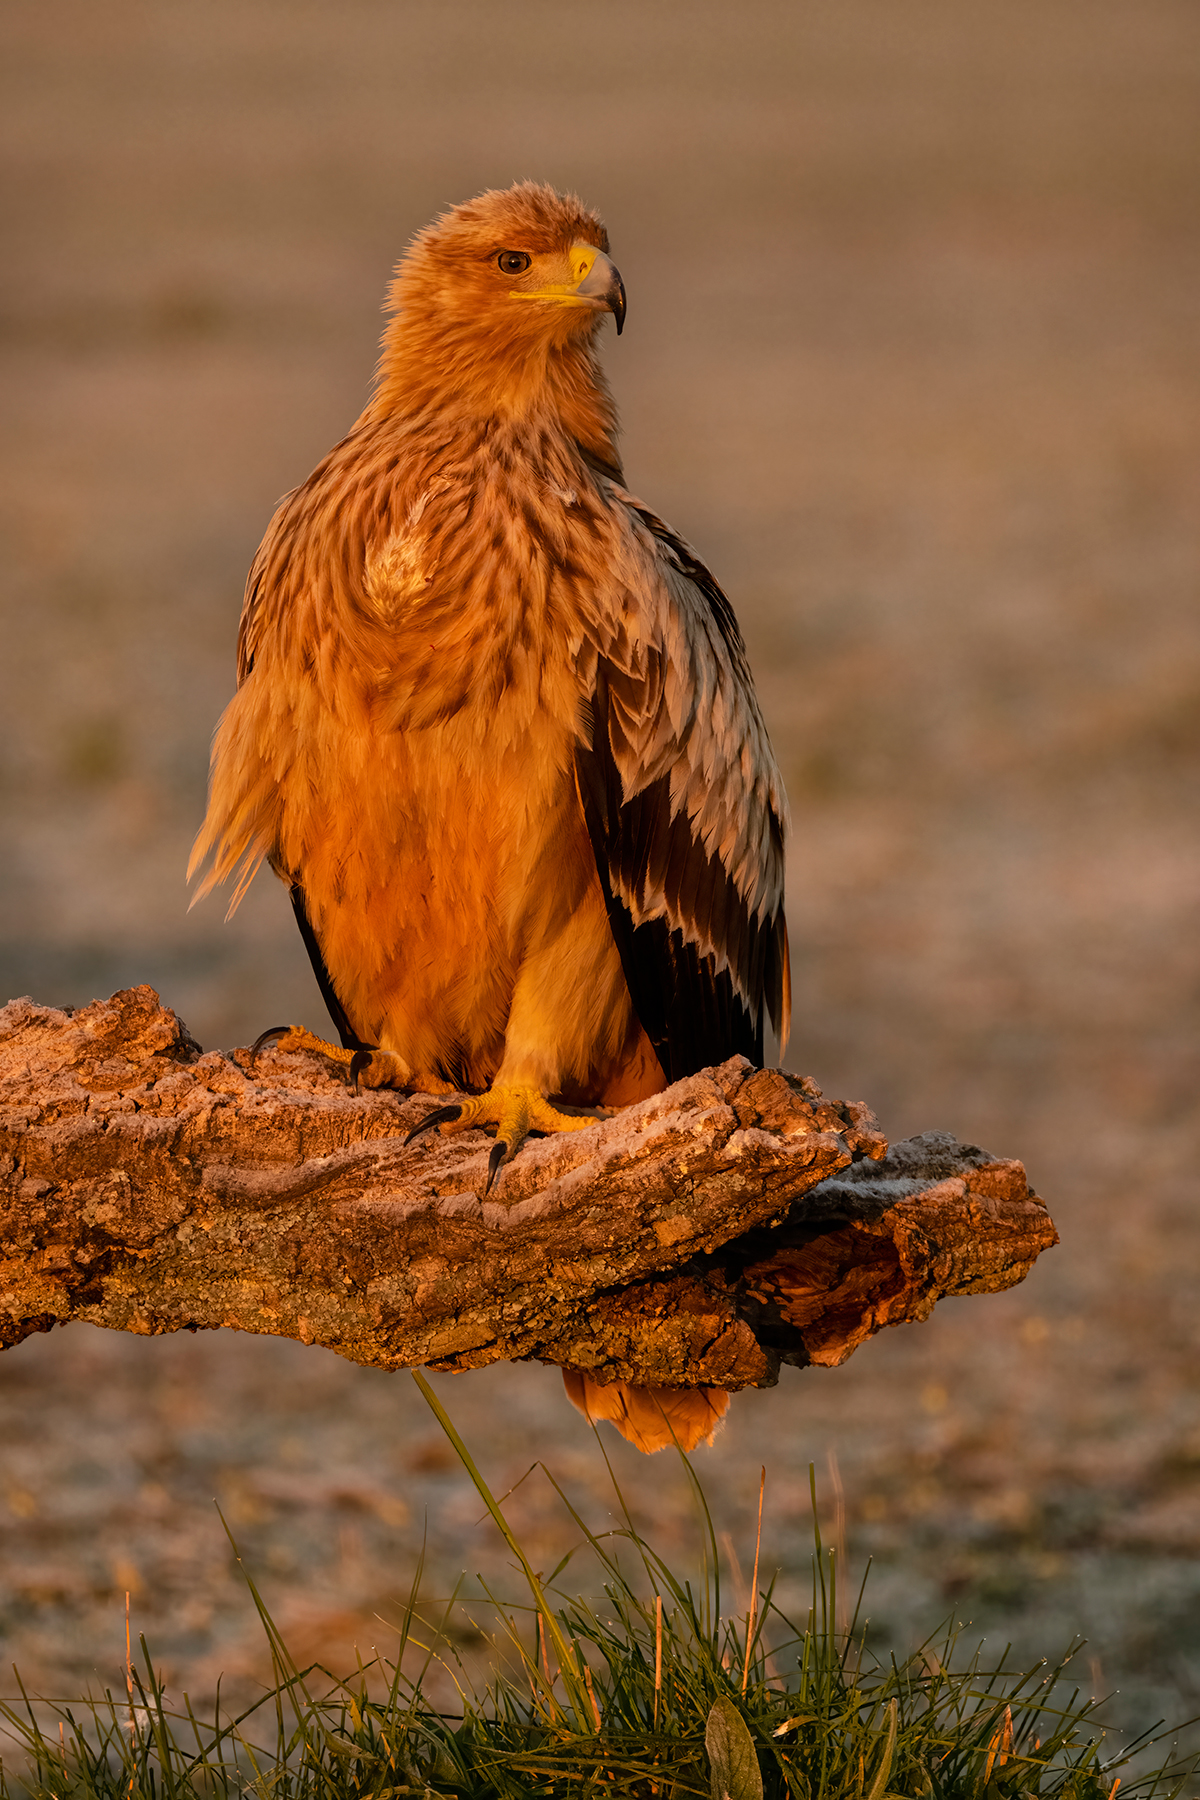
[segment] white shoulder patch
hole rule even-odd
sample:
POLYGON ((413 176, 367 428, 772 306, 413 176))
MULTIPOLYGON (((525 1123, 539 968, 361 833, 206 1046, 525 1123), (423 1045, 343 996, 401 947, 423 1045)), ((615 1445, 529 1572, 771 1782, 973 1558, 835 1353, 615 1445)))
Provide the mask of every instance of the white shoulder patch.
POLYGON ((364 575, 364 595, 384 622, 393 622, 413 602, 424 598, 436 574, 439 559, 432 554, 426 533, 422 528, 422 518, 430 500, 453 485, 442 477, 433 482, 410 507, 402 528, 367 550, 364 575))

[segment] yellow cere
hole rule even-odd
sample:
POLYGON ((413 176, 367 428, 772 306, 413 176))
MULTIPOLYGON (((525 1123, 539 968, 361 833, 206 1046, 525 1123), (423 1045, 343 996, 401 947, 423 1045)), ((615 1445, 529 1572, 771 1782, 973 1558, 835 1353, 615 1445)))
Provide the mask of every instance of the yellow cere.
POLYGON ((586 244, 571 246, 572 281, 576 286, 587 278, 593 267, 598 253, 595 247, 586 244))

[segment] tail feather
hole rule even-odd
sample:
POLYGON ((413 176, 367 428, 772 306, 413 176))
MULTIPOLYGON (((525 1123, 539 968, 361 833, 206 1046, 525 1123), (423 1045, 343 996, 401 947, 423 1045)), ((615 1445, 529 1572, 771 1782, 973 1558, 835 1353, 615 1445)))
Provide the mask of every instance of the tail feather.
POLYGON ((562 1370, 567 1396, 589 1422, 610 1421, 622 1436, 647 1455, 676 1443, 683 1451, 690 1451, 702 1442, 711 1444, 713 1436, 729 1405, 729 1392, 719 1388, 675 1389, 658 1386, 636 1386, 620 1382, 603 1385, 578 1370, 562 1370))

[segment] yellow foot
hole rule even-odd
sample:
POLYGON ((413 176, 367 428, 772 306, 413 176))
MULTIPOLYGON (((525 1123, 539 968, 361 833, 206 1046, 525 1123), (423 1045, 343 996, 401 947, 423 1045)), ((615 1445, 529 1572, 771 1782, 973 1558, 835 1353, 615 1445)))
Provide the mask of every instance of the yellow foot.
POLYGON ((431 1093, 448 1093, 454 1091, 451 1084, 436 1076, 413 1072, 397 1053, 375 1048, 354 1050, 323 1040, 303 1027, 278 1027, 262 1033, 251 1048, 252 1062, 269 1041, 283 1052, 314 1052, 347 1069, 348 1077, 356 1092, 361 1085, 372 1089, 386 1087, 402 1088, 431 1093))
POLYGON ((490 1155, 484 1193, 489 1191, 501 1167, 515 1156, 531 1131, 547 1134, 576 1131, 597 1123, 596 1115, 565 1114, 553 1107, 537 1088, 524 1084, 497 1085, 481 1095, 465 1098, 463 1102, 434 1109, 410 1134, 406 1142, 410 1142, 422 1132, 436 1125, 446 1134, 487 1125, 496 1126, 496 1140, 490 1155))

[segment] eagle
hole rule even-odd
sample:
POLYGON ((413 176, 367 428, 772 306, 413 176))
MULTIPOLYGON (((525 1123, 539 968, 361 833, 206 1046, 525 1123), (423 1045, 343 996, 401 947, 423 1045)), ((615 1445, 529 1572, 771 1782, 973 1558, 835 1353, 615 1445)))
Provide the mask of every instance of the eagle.
MULTIPOLYGON (((208 866, 196 898, 234 876, 233 910, 264 859, 284 884, 340 1045, 293 1027, 270 1032, 283 1050, 318 1049, 366 1083, 455 1097, 426 1120, 448 1130, 493 1126, 488 1186, 528 1135, 581 1129, 595 1120, 573 1108, 623 1107, 737 1053, 762 1065, 766 1017, 783 1047, 790 1027, 790 969, 783 899, 786 802, 732 605, 692 547, 625 486, 614 404, 597 355, 603 320, 624 324, 627 297, 601 219, 575 196, 527 181, 453 207, 416 236, 396 268, 373 394, 357 423, 277 509, 248 574, 238 640, 238 688, 214 735, 208 808, 188 870, 208 866)), ((643 1449, 707 1440, 728 1399, 720 1390, 637 1389, 567 1372, 568 1393, 590 1418, 606 1417, 643 1449)))

